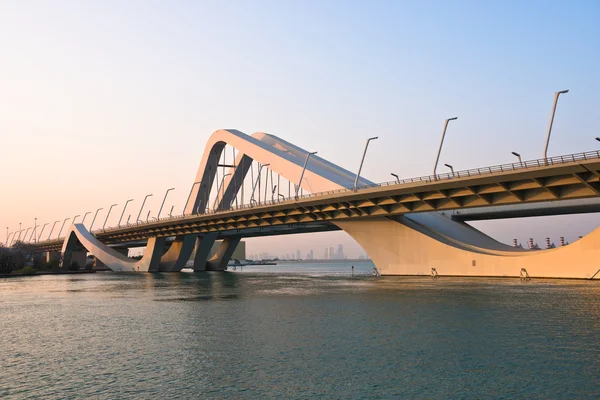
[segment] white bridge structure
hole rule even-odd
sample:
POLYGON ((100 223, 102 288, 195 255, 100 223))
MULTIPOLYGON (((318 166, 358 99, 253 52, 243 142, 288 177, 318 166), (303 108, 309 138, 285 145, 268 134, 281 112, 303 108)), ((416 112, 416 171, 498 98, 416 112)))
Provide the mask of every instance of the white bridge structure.
POLYGON ((600 153, 594 152, 570 155, 405 180, 376 184, 280 138, 266 133, 245 134, 236 130, 218 130, 210 136, 182 215, 143 221, 90 231, 81 223, 71 224, 65 237, 33 243, 48 259, 61 256, 63 266, 69 266, 78 255, 90 253, 113 271, 180 271, 192 259, 194 271, 225 270, 234 250, 242 238, 247 237, 336 230, 343 230, 353 237, 369 255, 382 275, 401 275, 541 277, 600 279, 600 229, 566 246, 542 250, 524 249, 503 244, 465 223, 481 215, 488 219, 498 215, 521 216, 600 211, 600 153), (141 260, 129 259, 121 249, 140 243, 147 245, 141 260), (230 165, 221 161, 230 147, 232 156, 230 165), (209 259, 209 252, 218 239, 220 244, 216 253, 209 259), (286 181, 288 188, 287 196, 281 193, 286 181))

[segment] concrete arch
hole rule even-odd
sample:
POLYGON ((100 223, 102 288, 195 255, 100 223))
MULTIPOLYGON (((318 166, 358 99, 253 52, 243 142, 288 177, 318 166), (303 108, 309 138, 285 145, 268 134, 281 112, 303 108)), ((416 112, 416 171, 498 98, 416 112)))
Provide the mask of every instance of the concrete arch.
POLYGON ((382 217, 365 220, 345 221, 334 222, 342 229, 352 236, 371 257, 381 274, 390 275, 432 275, 432 268, 441 276, 470 276, 519 277, 524 269, 529 277, 575 278, 580 279, 600 279, 600 227, 581 239, 567 246, 544 250, 529 250, 510 252, 492 252, 488 249, 474 246, 458 246, 443 241, 398 222, 382 217))
MULTIPOLYGON (((226 145, 236 148, 240 152, 235 164, 241 166, 241 170, 236 177, 235 171, 229 170, 232 174, 224 181, 226 196, 218 200, 218 209, 229 205, 239 189, 252 161, 256 161, 262 164, 270 164, 269 168, 292 182, 299 180, 308 151, 283 140, 273 135, 260 132, 254 133, 251 137, 237 130, 228 129, 215 131, 208 140, 196 177, 195 182, 201 183, 193 188, 190 200, 185 210, 186 214, 204 210, 207 204, 216 173, 217 164, 226 145)), ((310 157, 302 182, 301 187, 310 192, 319 192, 353 187, 355 174, 315 155, 310 157)), ((358 185, 367 185, 373 183, 361 177, 358 185)))
POLYGON ((82 248, 88 251, 109 268, 114 271, 138 271, 142 272, 155 271, 159 271, 160 259, 165 242, 165 238, 149 238, 146 250, 142 259, 138 260, 131 259, 99 241, 87 230, 83 224, 75 224, 70 227, 62 248, 63 265, 69 266, 73 251, 81 251, 82 248))

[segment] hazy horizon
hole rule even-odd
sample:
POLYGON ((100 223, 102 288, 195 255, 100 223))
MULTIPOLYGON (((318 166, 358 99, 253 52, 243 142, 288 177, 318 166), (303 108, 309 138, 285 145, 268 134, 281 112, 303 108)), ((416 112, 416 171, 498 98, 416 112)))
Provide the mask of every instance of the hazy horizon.
MULTIPOLYGON (((49 223, 104 208, 97 217, 102 220, 111 204, 118 204, 107 225, 115 225, 126 199, 133 199, 131 210, 139 210, 144 195, 153 193, 145 208, 156 213, 166 189, 175 187, 164 208, 183 207, 209 135, 219 128, 235 128, 249 134, 259 131, 274 134, 351 171, 357 171, 365 140, 371 136, 380 136, 369 148, 362 175, 375 182, 389 181, 393 172, 404 178, 431 174, 444 119, 458 115, 449 128, 440 162, 440 173, 448 162, 457 170, 513 162, 516 150, 526 159, 541 158, 555 90, 570 89, 559 101, 549 149, 551 156, 598 149, 597 111, 600 107, 599 3, 593 2, 369 2, 307 2, 283 4, 271 1, 222 3, 170 2, 129 2, 21 1, 0 3, 0 41, 4 55, 0 68, 0 127, 4 152, 0 158, 3 188, 0 204, 0 242, 20 226, 49 223)), ((473 223, 477 228, 506 243, 533 237, 541 246, 548 235, 556 244, 560 235, 572 241, 600 225, 599 214, 473 223)), ((248 253, 290 253, 312 249, 321 257, 324 248, 343 244, 349 256, 364 254, 350 236, 340 232, 327 233, 248 239, 248 253)))

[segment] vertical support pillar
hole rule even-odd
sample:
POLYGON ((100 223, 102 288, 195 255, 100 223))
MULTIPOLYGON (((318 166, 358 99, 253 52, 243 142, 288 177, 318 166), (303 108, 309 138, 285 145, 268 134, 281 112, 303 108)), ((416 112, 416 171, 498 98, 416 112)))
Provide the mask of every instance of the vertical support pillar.
POLYGON ((175 240, 171 245, 168 251, 161 257, 160 264, 160 271, 179 272, 186 264, 190 259, 196 243, 196 235, 183 235, 181 236, 177 236, 175 240))
POLYGON ((241 239, 241 237, 232 237, 230 238, 225 238, 221 243, 214 256, 207 262, 206 267, 206 271, 223 271, 227 269, 227 264, 229 261, 241 239))
POLYGON ((165 238, 150 237, 148 240, 144 256, 135 266, 136 270, 141 271, 154 272, 158 272, 160 268, 160 260, 163 253, 165 242, 165 238))
POLYGON ((208 258, 213 245, 215 242, 217 235, 216 233, 208 233, 201 236, 197 237, 194 251, 194 265, 193 267, 195 272, 200 271, 205 271, 207 263, 208 258))

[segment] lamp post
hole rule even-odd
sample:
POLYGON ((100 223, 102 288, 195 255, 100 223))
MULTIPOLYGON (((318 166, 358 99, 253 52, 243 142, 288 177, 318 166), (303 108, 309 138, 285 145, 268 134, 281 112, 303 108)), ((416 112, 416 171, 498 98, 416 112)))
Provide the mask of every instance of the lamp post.
POLYGON ((15 242, 16 241, 18 242, 20 239, 21 234, 22 230, 19 231, 16 231, 14 235, 13 233, 13 238, 11 242, 11 247, 15 242), (18 232, 18 233, 19 234, 17 238, 17 233, 18 232))
POLYGON ((168 194, 171 191, 175 189, 173 188, 171 188, 167 190, 164 197, 160 208, 157 216, 157 220, 160 219, 160 215, 165 202, 168 194))
POLYGON ((83 225, 88 214, 91 214, 91 212, 86 212, 84 215, 82 222, 83 225))
MULTIPOLYGON (((194 184, 193 184, 185 204, 183 210, 182 214, 185 215, 185 211, 189 202, 192 193, 195 186, 196 185, 201 183, 201 181, 197 181, 199 182, 194 182, 194 184)), ((192 212, 193 214, 193 209, 192 212)))
POLYGON ((27 240, 27 235, 30 229, 32 229, 31 226, 29 229, 28 227, 23 238, 23 242, 24 244, 27 240))
MULTIPOLYGON (((19 231, 19 234, 16 240, 16 242, 18 242, 22 241, 21 238, 21 234, 24 230, 25 232, 25 229, 23 229, 19 231)), ((14 235, 13 238, 13 243, 15 242, 14 239, 14 235)))
POLYGON ((50 231, 50 233, 47 240, 50 240, 51 235, 54 229, 56 224, 61 221, 55 221, 50 231))
POLYGON ((6 230, 6 245, 8 246, 9 229, 9 228, 7 225, 6 230))
POLYGON ((395 177, 396 181, 396 183, 400 183, 399 176, 397 174, 393 173, 390 174, 394 177, 395 177))
POLYGON ((439 160, 439 159, 443 145, 444 140, 448 125, 450 121, 455 120, 459 117, 451 117, 453 118, 446 119, 445 122, 441 139, 436 159, 433 171, 434 179, 436 179, 437 181, 436 175, 437 167, 439 160))
POLYGON ((43 233, 43 232, 45 228, 45 226, 46 226, 50 223, 45 223, 47 224, 44 224, 39 235, 37 239, 37 242, 39 242, 43 233))
POLYGON ((264 164, 260 165, 257 176, 257 178, 253 186, 253 187, 250 198, 250 202, 251 204, 253 200, 256 202, 254 199, 254 195, 255 191, 256 188, 261 175, 262 168, 266 166, 270 166, 270 162, 269 164, 264 164))
POLYGON ((274 202, 274 198, 276 189, 277 189, 277 185, 276 184, 273 188, 272 193, 272 202, 274 202))
POLYGON ((10 233, 8 233, 7 236, 6 243, 6 247, 9 247, 10 245, 10 236, 14 234, 14 232, 10 233))
POLYGON ((99 211, 103 209, 104 208, 99 208, 95 213, 94 217, 90 226, 90 227, 89 231, 92 232, 93 227, 94 223, 99 211))
POLYGON ((21 236, 22 229, 21 225, 22 227, 22 223, 19 223, 19 235, 17 240, 20 240, 21 236))
POLYGON ((67 218, 64 220, 58 235, 57 238, 58 240, 60 237, 60 235, 62 231, 67 220, 71 219, 69 218, 67 218))
POLYGON ((305 161, 301 174, 298 185, 296 188, 296 191, 295 196, 298 197, 298 192, 300 188, 303 178, 309 159, 311 155, 317 154, 316 150, 315 152, 313 152, 307 153, 305 160, 305 161))
POLYGON ((278 198, 279 197, 283 199, 282 201, 285 201, 285 196, 282 194, 278 194, 278 198))
POLYGON ((115 206, 117 206, 117 204, 112 204, 114 205, 111 205, 108 212, 104 223, 103 226, 102 230, 105 231, 105 226, 107 222, 112 209, 115 206))
POLYGON ((565 94, 569 92, 569 90, 563 90, 555 93, 553 107, 549 124, 548 129, 546 141, 544 151, 544 158, 546 161, 546 165, 547 163, 547 153, 550 137, 556 110, 558 99, 561 94, 565 94))
POLYGON ((521 155, 518 153, 513 151, 512 153, 511 151, 511 154, 517 157, 519 161, 520 164, 522 164, 522 162, 521 155))
POLYGON ((443 164, 451 170, 452 176, 453 178, 455 174, 454 175, 454 170, 452 165, 448 164, 443 164))
POLYGON ((139 221, 140 216, 146 201, 148 197, 150 197, 154 195, 152 194, 147 194, 144 199, 141 207, 137 217, 136 219, 136 223, 140 222, 139 221))
POLYGON ((30 243, 33 237, 34 242, 35 240, 36 242, 37 232, 37 218, 38 217, 34 218, 34 227, 32 231, 32 236, 30 238, 30 243))
POLYGON ((228 173, 223 175, 221 182, 217 188, 217 195, 213 204, 213 209, 216 209, 218 200, 219 200, 219 194, 221 190, 222 187, 223 189, 222 200, 224 196, 224 178, 232 174, 230 173, 228 173))
POLYGON ((81 215, 77 215, 73 218, 72 222, 73 220, 72 224, 75 224, 76 220, 76 218, 80 216, 81 215))
POLYGON ((597 137, 594 139, 600 142, 600 137, 597 137))
POLYGON ((127 206, 129 202, 133 201, 133 199, 130 199, 126 201, 124 208, 120 217, 119 221, 117 225, 120 227, 120 224, 125 212, 127 206))
POLYGON ((353 188, 355 192, 357 190, 357 186, 360 175, 366 154, 370 141, 378 139, 378 137, 372 137, 368 139, 367 140, 363 154, 359 168, 358 172, 355 178, 354 184, 353 188))

